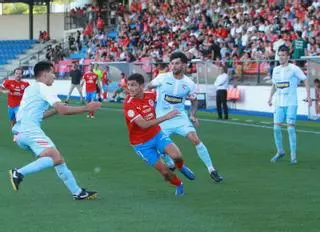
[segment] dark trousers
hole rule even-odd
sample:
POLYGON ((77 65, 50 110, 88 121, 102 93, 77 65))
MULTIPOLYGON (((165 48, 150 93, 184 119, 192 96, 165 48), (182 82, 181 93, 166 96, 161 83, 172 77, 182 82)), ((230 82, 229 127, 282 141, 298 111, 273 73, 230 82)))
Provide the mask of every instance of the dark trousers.
POLYGON ((216 99, 216 103, 217 111, 219 119, 222 119, 222 108, 223 106, 224 115, 224 119, 228 119, 228 115, 227 98, 227 90, 217 90, 216 99))

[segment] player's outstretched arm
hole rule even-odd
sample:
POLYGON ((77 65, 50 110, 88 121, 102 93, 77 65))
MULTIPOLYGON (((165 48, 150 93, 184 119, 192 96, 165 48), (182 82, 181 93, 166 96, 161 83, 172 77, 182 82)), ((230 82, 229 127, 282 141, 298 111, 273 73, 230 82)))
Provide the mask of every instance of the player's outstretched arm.
POLYGON ((95 111, 101 107, 101 103, 99 102, 91 102, 86 105, 82 106, 72 106, 66 105, 63 103, 59 102, 54 104, 53 107, 60 115, 70 115, 79 114, 92 111, 95 111))
POLYGON ((44 119, 46 119, 55 115, 58 113, 56 109, 53 108, 48 110, 44 113, 43 118, 44 119))
POLYGON ((152 120, 146 121, 148 120, 143 119, 143 117, 142 116, 138 116, 134 121, 139 127, 145 129, 159 124, 164 121, 168 120, 176 116, 180 112, 177 110, 172 110, 163 116, 152 120))
POLYGON ((1 86, 0 87, 0 93, 7 94, 11 93, 10 92, 9 90, 1 86))

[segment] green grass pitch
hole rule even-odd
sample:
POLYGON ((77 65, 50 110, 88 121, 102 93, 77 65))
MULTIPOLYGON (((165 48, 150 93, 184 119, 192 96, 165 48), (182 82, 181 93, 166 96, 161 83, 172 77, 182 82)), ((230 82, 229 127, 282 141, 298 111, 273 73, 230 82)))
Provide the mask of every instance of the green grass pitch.
MULTIPOLYGON (((319 148, 317 144, 320 140, 319 124, 314 122, 299 122, 297 128, 308 132, 298 132, 298 156, 299 164, 295 166, 290 165, 288 153, 282 160, 275 164, 268 162, 274 153, 273 134, 271 128, 245 126, 237 124, 267 125, 260 122, 271 122, 270 118, 249 117, 255 122, 246 122, 248 117, 232 116, 239 119, 234 125, 221 123, 217 121, 200 121, 199 135, 211 153, 215 164, 226 180, 221 184, 214 184, 191 143, 180 137, 172 137, 183 152, 186 162, 196 175, 196 180, 191 182, 182 177, 185 184, 185 195, 177 199, 174 195, 174 187, 164 182, 161 176, 154 170, 146 166, 129 145, 126 128, 122 112, 112 108, 119 108, 119 105, 104 104, 105 109, 97 111, 95 120, 88 120, 85 115, 71 116, 57 116, 43 122, 43 128, 64 156, 70 169, 72 170, 81 186, 98 191, 99 199, 92 201, 74 201, 66 188, 51 169, 26 177, 18 193, 12 191, 8 178, 8 169, 26 164, 34 159, 31 154, 17 147, 12 140, 9 127, 5 97, 1 97, 0 110, 0 222, 0 231, 21 232, 158 232, 263 232, 267 231, 310 232, 320 230, 320 167, 319 148)), ((200 118, 214 119, 215 115, 208 113, 199 113, 200 118)), ((286 149, 288 152, 288 142, 285 138, 286 149)), ((284 139, 288 134, 283 131, 284 139)))

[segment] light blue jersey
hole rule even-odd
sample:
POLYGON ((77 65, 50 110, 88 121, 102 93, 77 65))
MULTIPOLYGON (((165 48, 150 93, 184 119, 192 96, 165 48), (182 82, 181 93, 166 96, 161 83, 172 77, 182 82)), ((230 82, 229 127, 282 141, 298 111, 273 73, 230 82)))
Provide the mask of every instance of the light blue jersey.
POLYGON ((17 121, 12 129, 12 133, 16 135, 15 139, 18 145, 22 148, 32 150, 35 155, 37 156, 45 149, 49 147, 54 147, 53 142, 45 134, 41 129, 40 124, 43 119, 43 115, 48 108, 54 104, 61 101, 53 91, 52 88, 40 82, 37 81, 27 88, 24 93, 17 116, 17 121))
POLYGON ((161 128, 165 132, 169 135, 172 133, 177 133, 183 136, 187 133, 191 131, 195 131, 188 117, 188 113, 185 109, 185 103, 186 99, 196 99, 196 86, 194 82, 189 78, 185 76, 181 79, 176 79, 171 71, 167 73, 161 74, 151 81, 152 86, 156 88, 157 96, 157 100, 156 111, 157 117, 161 117, 174 109, 178 109, 180 113, 178 116, 171 119, 160 124, 161 128), (181 127, 187 128, 187 131, 182 131, 181 127), (174 131, 179 128, 180 126, 179 132, 174 131))
POLYGON ((286 122, 289 124, 295 124, 296 120, 298 100, 297 102, 297 88, 300 82, 306 80, 307 78, 303 72, 300 68, 293 64, 289 64, 286 66, 282 66, 282 65, 275 67, 272 77, 272 81, 276 88, 275 97, 276 97, 275 102, 274 123, 281 123, 286 122))
POLYGON ((288 66, 283 66, 281 65, 274 68, 272 76, 272 81, 276 88, 276 99, 275 106, 278 107, 297 106, 297 88, 300 82, 306 80, 307 78, 306 76, 300 68, 293 64, 288 64, 288 66))

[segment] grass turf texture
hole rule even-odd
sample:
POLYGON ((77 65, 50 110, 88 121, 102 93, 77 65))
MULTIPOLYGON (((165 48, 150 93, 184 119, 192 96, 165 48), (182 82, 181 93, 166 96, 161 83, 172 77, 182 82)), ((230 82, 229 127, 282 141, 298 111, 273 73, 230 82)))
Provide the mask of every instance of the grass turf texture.
MULTIPOLYGON (((70 194, 52 169, 26 177, 17 193, 13 191, 7 177, 8 169, 26 164, 32 160, 32 154, 19 148, 13 143, 8 124, 5 97, 2 96, 0 106, 1 117, 0 124, 1 132, 0 149, 0 231, 21 232, 47 231, 68 232, 74 231, 149 232, 171 231, 198 232, 217 231, 221 232, 280 231, 319 231, 320 212, 319 207, 320 200, 319 169, 320 156, 317 145, 320 135, 307 133, 298 133, 298 154, 299 164, 295 166, 289 165, 289 155, 274 165, 269 162, 274 153, 272 129, 241 126, 202 121, 198 133, 211 152, 215 164, 226 180, 221 184, 214 184, 191 144, 183 138, 173 137, 174 141, 180 146, 186 161, 196 174, 196 180, 191 182, 182 177, 185 184, 185 196, 177 199, 174 195, 174 188, 164 182, 158 173, 144 164, 128 144, 127 131, 122 112, 111 108, 120 108, 120 104, 104 104, 108 109, 98 110, 95 120, 86 119, 85 115, 53 117, 43 123, 43 128, 52 139, 64 156, 70 168, 74 173, 80 185, 99 192, 99 200, 81 202, 73 201, 70 194)), ((298 129, 319 131, 319 124, 310 122, 298 122, 298 129)), ((231 116, 241 122, 251 119, 256 123, 263 121, 271 121, 273 119, 242 116, 231 116)), ((200 112, 199 117, 213 119, 216 115, 200 112)), ((286 147, 288 154, 287 132, 283 131, 286 147)))

